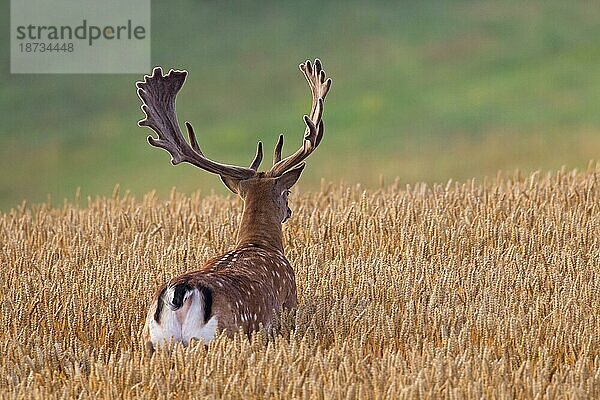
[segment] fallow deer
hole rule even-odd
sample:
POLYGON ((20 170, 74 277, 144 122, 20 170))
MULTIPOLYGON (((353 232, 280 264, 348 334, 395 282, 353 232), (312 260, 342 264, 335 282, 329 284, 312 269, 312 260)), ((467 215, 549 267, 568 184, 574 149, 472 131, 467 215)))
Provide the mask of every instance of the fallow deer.
POLYGON ((191 124, 185 121, 189 140, 188 144, 180 129, 175 110, 176 95, 184 84, 188 72, 171 70, 164 77, 161 67, 155 67, 151 76, 145 76, 144 81, 136 83, 145 118, 138 122, 138 126, 146 126, 155 131, 159 138, 148 136, 149 144, 170 152, 172 165, 187 162, 209 172, 217 174, 228 188, 243 199, 244 206, 235 249, 225 254, 208 260, 200 269, 177 276, 158 288, 148 312, 143 332, 148 351, 152 352, 157 346, 169 341, 180 342, 185 346, 194 338, 208 344, 220 330, 232 335, 240 329, 249 335, 261 325, 269 327, 276 312, 297 307, 297 297, 294 271, 285 256, 282 240, 282 225, 292 214, 287 202, 290 189, 297 181, 305 165, 303 161, 317 148, 323 136, 323 105, 331 83, 318 59, 313 63, 306 61, 299 66, 309 85, 312 96, 311 114, 304 116, 305 130, 302 147, 282 160, 283 135, 280 135, 275 147, 272 167, 267 171, 259 173, 258 168, 263 158, 262 143, 258 142, 256 154, 249 167, 234 166, 212 161, 202 152, 191 124))

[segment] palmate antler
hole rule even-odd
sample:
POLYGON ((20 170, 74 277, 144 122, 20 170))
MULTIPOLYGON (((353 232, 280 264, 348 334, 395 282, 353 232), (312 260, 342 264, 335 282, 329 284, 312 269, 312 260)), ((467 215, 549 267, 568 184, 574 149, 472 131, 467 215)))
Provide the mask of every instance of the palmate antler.
MULTIPOLYGON (((185 139, 180 129, 175 109, 176 97, 183 85, 187 75, 187 71, 171 70, 164 76, 161 67, 156 67, 151 76, 145 75, 144 81, 136 83, 138 95, 142 101, 142 109, 147 117, 138 122, 138 126, 148 126, 158 134, 158 138, 149 136, 148 141, 151 145, 165 150, 170 153, 173 166, 182 162, 187 162, 207 171, 220 175, 225 183, 227 177, 236 180, 244 180, 255 176, 263 158, 262 142, 258 142, 256 154, 254 159, 248 168, 220 163, 209 159, 203 153, 197 141, 195 133, 190 123, 185 122, 189 138, 189 144, 185 139)), ((273 166, 265 175, 271 177, 278 177, 292 168, 298 165, 312 153, 319 144, 323 136, 323 123, 322 119, 324 99, 330 88, 331 79, 327 78, 320 61, 316 58, 314 65, 308 60, 299 66, 307 80, 312 94, 312 105, 310 115, 303 116, 306 128, 302 147, 294 153, 282 160, 281 155, 283 144, 283 134, 279 138, 274 152, 273 166)))
POLYGON ((171 163, 175 165, 182 162, 187 162, 207 171, 224 176, 242 180, 254 176, 262 158, 262 143, 258 144, 257 153, 254 160, 249 168, 219 163, 211 160, 204 156, 197 141, 193 128, 189 122, 185 122, 189 137, 190 144, 187 143, 180 129, 175 109, 176 96, 183 85, 188 72, 171 70, 168 74, 163 76, 161 67, 155 67, 152 76, 145 76, 144 81, 136 83, 138 95, 142 101, 142 109, 147 117, 138 122, 138 126, 148 126, 158 134, 158 138, 148 136, 148 142, 153 146, 161 148, 169 152, 172 158, 171 163))
POLYGON ((297 165, 309 156, 316 148, 319 144, 323 136, 324 129, 322 117, 324 109, 324 101, 332 83, 331 78, 327 77, 320 60, 316 59, 313 66, 309 60, 299 65, 300 70, 302 71, 309 85, 312 96, 312 104, 309 116, 304 115, 304 121, 306 125, 303 141, 303 145, 296 152, 282 160, 281 157, 281 152, 283 145, 283 135, 280 135, 274 151, 273 166, 266 174, 273 177, 281 176, 283 173, 297 165))

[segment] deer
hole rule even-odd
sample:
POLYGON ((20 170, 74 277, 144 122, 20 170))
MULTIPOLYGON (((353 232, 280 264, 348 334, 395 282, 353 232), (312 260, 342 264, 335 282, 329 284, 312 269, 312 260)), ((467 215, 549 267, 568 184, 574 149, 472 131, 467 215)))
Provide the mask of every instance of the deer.
POLYGON ((262 142, 258 142, 255 157, 248 167, 225 164, 209 159, 201 150, 194 130, 189 122, 185 122, 189 143, 185 138, 180 128, 175 109, 176 97, 186 80, 187 70, 171 70, 164 76, 161 67, 155 67, 151 75, 145 75, 143 81, 136 82, 137 91, 145 117, 138 122, 139 127, 150 127, 158 136, 149 135, 147 140, 151 146, 165 150, 170 154, 172 166, 184 162, 219 176, 227 188, 242 199, 243 209, 235 246, 231 251, 208 260, 199 268, 174 277, 158 287, 148 310, 142 334, 146 349, 151 355, 157 347, 172 343, 181 343, 185 348, 194 340, 202 341, 206 346, 222 332, 231 337, 239 330, 249 336, 258 329, 270 327, 278 312, 296 309, 298 302, 294 269, 284 255, 282 225, 293 215, 287 201, 292 187, 298 180, 305 166, 305 161, 320 144, 324 133, 323 115, 325 98, 331 88, 332 79, 326 75, 320 60, 313 61, 308 60, 299 65, 311 91, 312 101, 310 113, 303 116, 305 127, 302 145, 288 157, 282 158, 284 135, 280 134, 274 149, 272 167, 267 171, 258 171, 263 158, 262 142))

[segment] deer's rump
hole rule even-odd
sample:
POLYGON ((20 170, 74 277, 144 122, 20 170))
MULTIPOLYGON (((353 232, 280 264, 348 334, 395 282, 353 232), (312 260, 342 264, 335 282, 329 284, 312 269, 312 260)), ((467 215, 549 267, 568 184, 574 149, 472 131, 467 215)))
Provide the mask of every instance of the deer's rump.
POLYGON ((222 330, 231 335, 240 329, 248 335, 261 327, 270 327, 274 313, 296 306, 296 287, 293 271, 285 258, 277 259, 265 257, 261 266, 252 266, 242 251, 233 253, 236 258, 236 267, 223 266, 215 261, 222 260, 228 261, 227 256, 209 261, 202 270, 190 272, 174 278, 158 292, 155 300, 148 311, 144 334, 149 351, 169 341, 180 342, 186 347, 194 337, 208 344, 222 330))
POLYGON ((200 339, 207 343, 215 337, 218 326, 218 316, 211 316, 212 300, 212 292, 210 288, 203 286, 194 287, 186 283, 181 283, 171 286, 167 286, 161 290, 159 295, 149 311, 146 322, 147 332, 147 340, 155 347, 160 344, 167 343, 171 340, 188 345, 192 339, 200 339))

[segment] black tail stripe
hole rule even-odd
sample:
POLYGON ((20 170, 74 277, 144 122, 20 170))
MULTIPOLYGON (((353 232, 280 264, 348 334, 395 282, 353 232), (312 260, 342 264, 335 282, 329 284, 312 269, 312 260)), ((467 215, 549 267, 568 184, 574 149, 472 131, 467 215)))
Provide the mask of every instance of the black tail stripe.
POLYGON ((164 304, 163 296, 166 290, 166 287, 164 287, 158 296, 156 308, 154 315, 154 320, 158 323, 160 322, 160 318, 164 304))
POLYGON ((211 288, 205 287, 206 286, 202 286, 199 288, 201 292, 204 299, 204 323, 207 323, 210 318, 211 318, 212 314, 212 310, 213 296, 211 288))
POLYGON ((179 284, 175 286, 174 291, 174 293, 172 301, 173 309, 176 310, 182 307, 183 305, 184 297, 186 293, 192 289, 188 284, 182 283, 184 284, 179 284))

